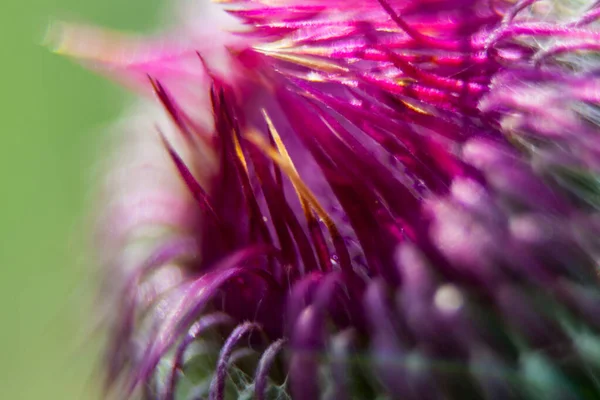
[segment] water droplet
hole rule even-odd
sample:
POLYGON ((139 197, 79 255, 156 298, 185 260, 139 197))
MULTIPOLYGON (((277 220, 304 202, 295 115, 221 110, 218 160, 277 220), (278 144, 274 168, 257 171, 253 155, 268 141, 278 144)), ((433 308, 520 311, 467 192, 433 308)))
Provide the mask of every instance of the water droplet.
POLYGON ((464 302, 463 296, 459 289, 455 286, 451 284, 447 284, 439 287, 435 294, 434 299, 434 304, 440 311, 448 313, 454 312, 461 308, 464 302))

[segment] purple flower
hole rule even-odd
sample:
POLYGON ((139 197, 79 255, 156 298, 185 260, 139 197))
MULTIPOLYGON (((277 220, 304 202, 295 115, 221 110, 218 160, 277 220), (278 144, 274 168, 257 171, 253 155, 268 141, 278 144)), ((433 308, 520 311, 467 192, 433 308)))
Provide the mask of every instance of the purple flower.
POLYGON ((137 394, 146 399, 244 398, 343 399, 595 399, 600 397, 600 295, 597 277, 600 242, 600 99, 598 3, 582 1, 426 0, 260 1, 227 1, 227 15, 216 8, 187 11, 174 33, 159 40, 125 39, 87 28, 64 26, 58 30, 58 51, 80 57, 87 64, 153 95, 160 106, 144 105, 135 124, 126 125, 127 140, 110 164, 97 239, 105 272, 111 331, 106 361, 107 389, 122 398, 137 394))

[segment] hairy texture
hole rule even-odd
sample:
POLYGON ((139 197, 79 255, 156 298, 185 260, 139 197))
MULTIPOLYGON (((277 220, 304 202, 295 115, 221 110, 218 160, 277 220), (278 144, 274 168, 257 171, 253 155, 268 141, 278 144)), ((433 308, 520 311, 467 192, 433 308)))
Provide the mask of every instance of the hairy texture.
POLYGON ((274 399, 598 399, 600 336, 598 273, 600 225, 600 103, 598 4, 586 1, 430 0, 238 0, 201 12, 187 10, 172 34, 146 41, 74 26, 57 29, 57 49, 154 97, 160 108, 139 116, 110 167, 98 238, 111 305, 111 338, 106 354, 107 391, 122 397, 153 399, 239 398, 274 399))

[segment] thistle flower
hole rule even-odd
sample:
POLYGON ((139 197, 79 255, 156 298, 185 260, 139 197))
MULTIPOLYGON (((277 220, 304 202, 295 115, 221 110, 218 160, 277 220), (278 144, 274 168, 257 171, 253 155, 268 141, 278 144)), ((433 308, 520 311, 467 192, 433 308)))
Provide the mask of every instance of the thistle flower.
POLYGON ((579 0, 304 0, 238 0, 219 6, 195 2, 170 36, 146 41, 74 26, 61 26, 57 50, 78 57, 90 66, 154 96, 156 106, 144 106, 126 140, 109 170, 98 238, 105 272, 111 331, 106 360, 107 389, 119 397, 140 396, 147 399, 244 398, 271 399, 595 399, 600 397, 600 294, 598 290, 600 179, 599 3, 579 0))

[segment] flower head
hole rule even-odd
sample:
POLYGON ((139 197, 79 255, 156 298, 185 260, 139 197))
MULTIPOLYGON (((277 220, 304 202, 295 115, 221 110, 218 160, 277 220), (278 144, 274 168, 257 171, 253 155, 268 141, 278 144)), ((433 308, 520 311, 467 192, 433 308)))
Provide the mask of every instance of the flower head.
POLYGON ((112 334, 107 353, 108 388, 129 395, 139 390, 144 398, 288 398, 299 399, 596 398, 600 393, 596 378, 600 345, 600 301, 597 276, 600 224, 599 144, 598 5, 593 2, 549 0, 413 0, 275 1, 227 1, 220 23, 190 11, 174 34, 160 40, 122 39, 81 28, 62 27, 58 49, 153 95, 163 110, 146 112, 111 171, 99 245, 108 254, 106 280, 113 291, 112 334))

